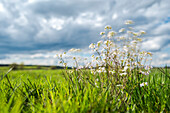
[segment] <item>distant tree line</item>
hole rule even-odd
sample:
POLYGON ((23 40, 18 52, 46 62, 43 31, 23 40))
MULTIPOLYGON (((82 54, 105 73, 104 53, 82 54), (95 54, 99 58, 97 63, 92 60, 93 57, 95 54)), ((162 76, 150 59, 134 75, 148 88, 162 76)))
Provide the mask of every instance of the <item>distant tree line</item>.
POLYGON ((20 68, 20 70, 24 69, 24 63, 16 64, 18 63, 13 63, 9 66, 14 68, 12 69, 15 70, 19 70, 20 68))
MULTIPOLYGON (((37 65, 24 65, 24 63, 16 64, 18 63, 13 63, 7 66, 13 67, 13 70, 19 70, 28 69, 28 70, 31 69, 46 69, 44 70, 48 69, 52 70, 57 69, 64 69, 64 67, 60 66, 56 66, 52 65, 54 66, 49 66, 37 65), (29 68, 27 67, 29 66, 29 68)), ((71 69, 71 67, 68 67, 68 69, 71 69)))

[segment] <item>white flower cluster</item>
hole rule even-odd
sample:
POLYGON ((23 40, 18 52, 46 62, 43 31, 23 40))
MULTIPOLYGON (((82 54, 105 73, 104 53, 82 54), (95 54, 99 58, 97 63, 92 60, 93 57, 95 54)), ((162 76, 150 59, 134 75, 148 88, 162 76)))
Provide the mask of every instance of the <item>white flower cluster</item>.
MULTIPOLYGON (((111 74, 115 74, 119 75, 124 76, 128 74, 131 74, 131 70, 135 69, 136 68, 140 68, 140 74, 147 75, 149 74, 151 67, 149 66, 151 62, 150 56, 151 58, 152 54, 150 52, 142 51, 140 48, 140 42, 142 41, 141 36, 147 33, 144 31, 134 32, 132 27, 127 30, 125 28, 121 28, 118 32, 113 31, 111 25, 110 27, 109 25, 105 27, 105 31, 100 33, 101 37, 102 35, 102 40, 98 41, 97 44, 92 43, 89 47, 91 49, 95 52, 97 52, 97 55, 92 55, 92 64, 97 64, 94 66, 90 66, 94 68, 95 66, 95 71, 99 73, 103 73, 102 72, 111 74), (144 67, 147 63, 147 65, 144 69, 144 67), (149 61, 148 65, 147 62, 147 61, 149 61), (124 34, 127 33, 128 35, 124 34)), ((133 21, 129 20, 128 20, 124 23, 128 25, 134 23, 133 21)), ((92 73, 94 73, 94 69, 93 68, 92 73)))
MULTIPOLYGON (((113 78, 116 78, 116 80, 121 79, 119 80, 126 81, 121 78, 126 78, 130 77, 134 74, 133 71, 137 69, 138 74, 144 75, 148 75, 149 74, 152 67, 151 68, 152 53, 145 51, 141 50, 140 45, 141 47, 140 43, 142 42, 141 36, 147 33, 144 31, 134 32, 134 28, 130 27, 125 28, 121 28, 118 32, 114 31, 113 31, 111 26, 107 25, 104 30, 104 31, 100 33, 101 37, 101 40, 96 43, 89 44, 89 48, 93 50, 94 54, 90 57, 92 58, 91 62, 87 62, 85 63, 86 65, 85 66, 79 65, 78 61, 81 61, 74 57, 73 58, 74 62, 75 60, 76 70, 80 70, 84 68, 90 68, 92 74, 106 75, 106 79, 107 77, 109 81, 113 78)), ((62 63, 66 67, 67 65, 62 58, 62 55, 59 55, 60 63, 62 63)), ((82 50, 78 49, 75 49, 73 48, 68 51, 70 52, 78 52, 82 50)), ((128 19, 125 23, 126 25, 133 24, 134 22, 128 19)), ((80 59, 85 61, 87 60, 88 61, 90 60, 80 59)))

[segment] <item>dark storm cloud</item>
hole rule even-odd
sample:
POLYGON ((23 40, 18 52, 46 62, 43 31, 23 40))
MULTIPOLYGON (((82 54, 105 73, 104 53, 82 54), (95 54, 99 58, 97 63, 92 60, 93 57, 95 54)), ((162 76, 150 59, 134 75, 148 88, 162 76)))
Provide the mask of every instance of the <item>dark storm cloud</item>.
POLYGON ((77 24, 71 25, 66 25, 67 29, 62 30, 58 32, 59 31, 53 30, 55 29, 48 28, 49 32, 45 31, 45 33, 44 31, 40 37, 39 35, 41 31, 42 33, 43 28, 41 25, 40 19, 41 17, 46 19, 46 16, 49 15, 48 17, 50 18, 54 16, 54 17, 58 15, 65 18, 75 15, 79 15, 82 11, 87 11, 87 6, 88 8, 89 6, 88 11, 93 11, 96 9, 93 7, 102 3, 99 1, 93 2, 87 3, 89 2, 79 2, 77 1, 72 3, 72 2, 68 3, 58 2, 53 2, 49 1, 47 2, 39 2, 29 5, 22 6, 20 2, 17 3, 19 3, 18 7, 17 8, 17 4, 4 2, 4 7, 9 10, 8 11, 10 17, 7 18, 8 22, 2 21, 1 20, 2 27, 1 25, 1 29, 6 28, 3 33, 7 34, 3 36, 2 35, 0 39, 3 44, 1 47, 2 50, 0 52, 2 54, 7 53, 18 52, 22 52, 30 50, 30 51, 34 50, 53 49, 58 49, 65 48, 67 49, 71 47, 83 47, 90 43, 90 40, 86 39, 89 38, 92 33, 90 35, 89 27, 84 28, 83 26, 75 25, 77 24), (21 6, 21 10, 19 10, 19 6, 21 6), (43 14, 40 17, 39 14, 43 14), (7 43, 4 42, 7 41, 7 43))
POLYGON ((104 4, 106 4, 106 2, 98 0, 99 1, 94 0, 96 1, 76 1, 72 0, 74 1, 50 1, 38 2, 34 4, 29 6, 29 7, 33 9, 33 13, 40 14, 44 16, 48 16, 48 17, 56 15, 54 16, 62 16, 60 17, 64 16, 68 17, 73 16, 78 16, 80 13, 88 11, 90 12, 94 12, 94 11, 96 12, 101 11, 99 10, 104 8, 100 7, 104 4))
POLYGON ((6 56, 0 56, 0 59, 5 59, 9 57, 6 56))
POLYGON ((0 3, 0 55, 20 53, 35 53, 39 51, 50 51, 64 49, 62 50, 67 50, 71 48, 82 48, 87 47, 90 43, 98 41, 100 39, 99 32, 103 30, 104 26, 109 24, 116 30, 124 26, 123 23, 126 19, 131 19, 136 23, 132 26, 138 29, 145 30, 147 33, 144 44, 146 49, 150 51, 157 52, 161 51, 163 48, 167 48, 170 42, 169 38, 170 36, 170 26, 169 22, 170 12, 169 8, 170 0, 109 0, 105 1, 101 0, 60 0, 18 0, 12 1, 2 0, 0 3))

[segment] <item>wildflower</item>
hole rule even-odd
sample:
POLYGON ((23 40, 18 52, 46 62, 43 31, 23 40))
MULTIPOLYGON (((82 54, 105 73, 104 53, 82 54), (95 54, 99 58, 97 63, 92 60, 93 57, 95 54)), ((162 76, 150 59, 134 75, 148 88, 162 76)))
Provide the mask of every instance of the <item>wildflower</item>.
POLYGON ((126 75, 128 74, 125 72, 124 73, 120 73, 121 76, 126 75))
MULTIPOLYGON (((93 74, 97 74, 95 77, 99 75, 101 80, 107 77, 108 74, 111 74, 108 76, 116 76, 122 80, 126 85, 126 79, 133 74, 133 70, 137 68, 138 66, 139 72, 143 77, 143 75, 147 75, 150 73, 151 67, 147 65, 145 68, 145 64, 149 64, 147 62, 152 54, 153 53, 142 51, 138 45, 142 40, 142 39, 138 37, 145 33, 145 31, 133 32, 133 28, 131 27, 127 28, 127 30, 124 28, 119 29, 118 33, 119 33, 117 37, 116 35, 118 34, 114 31, 112 31, 112 27, 108 25, 107 24, 104 31, 106 32, 100 32, 101 38, 104 38, 96 43, 93 43, 88 46, 96 53, 93 53, 92 57, 92 61, 88 63, 87 64, 88 60, 79 64, 79 60, 76 59, 76 57, 72 57, 76 62, 76 69, 83 69, 83 66, 80 66, 80 64, 85 64, 84 68, 88 68, 91 69, 91 73, 93 74), (115 37, 115 39, 112 38, 115 37), (121 75, 119 76, 116 75, 121 75)), ((62 55, 66 54, 65 53, 60 56, 59 54, 60 63, 61 63, 66 66, 68 64, 64 64, 64 60, 62 59, 62 55)), ((93 84, 97 86, 98 82, 100 83, 101 81, 97 79, 92 79, 94 80, 93 84)), ((127 24, 133 24, 133 21, 129 20, 128 20, 124 23, 127 24)), ((72 52, 79 51, 79 49, 75 49, 73 48, 69 50, 72 52)), ((147 85, 147 82, 140 84, 139 82, 140 87, 147 85)), ((121 84, 117 84, 117 86, 122 86, 121 84)), ((85 58, 81 58, 81 60, 84 59, 85 58)), ((144 80, 143 78, 140 80, 144 80)))
POLYGON ((97 61, 99 57, 96 57, 96 59, 97 61))
POLYGON ((99 48, 100 46, 102 42, 103 41, 99 41, 98 40, 97 45, 99 48))
POLYGON ((148 55, 152 56, 152 53, 151 52, 147 52, 148 55))
POLYGON ((100 38, 103 39, 107 36, 105 35, 104 35, 100 38))
POLYGON ((104 32, 100 32, 100 35, 104 35, 106 33, 104 32))
POLYGON ((66 67, 67 64, 66 63, 62 63, 64 64, 62 65, 66 67))
POLYGON ((142 30, 141 29, 140 34, 146 34, 146 32, 142 30))
POLYGON ((110 47, 115 47, 115 45, 111 40, 110 47))
POLYGON ((145 70, 149 70, 150 68, 150 66, 148 64, 146 67, 145 65, 145 70))
POLYGON ((127 46, 123 46, 123 50, 126 52, 128 52, 128 50, 127 46))
POLYGON ((105 42, 104 40, 104 44, 108 45, 106 44, 108 44, 108 40, 106 40, 105 42))
POLYGON ((137 38, 137 41, 141 42, 142 40, 143 39, 137 38))
POLYGON ((136 44, 137 42, 138 41, 134 40, 130 43, 136 44))
POLYGON ((138 33, 133 32, 131 33, 135 36, 140 36, 140 34, 138 33))
POLYGON ((122 71, 126 71, 129 67, 127 66, 126 65, 122 71))
POLYGON ((113 28, 109 25, 107 25, 106 27, 105 25, 105 30, 108 30, 113 28))
POLYGON ((79 69, 83 69, 84 67, 80 65, 78 68, 79 69))
POLYGON ((62 57, 62 54, 60 54, 59 57, 62 57))
POLYGON ((92 63, 88 63, 84 66, 87 68, 90 68, 91 64, 92 63))
POLYGON ((149 75, 149 71, 148 71, 144 73, 146 74, 144 75, 149 75))
POLYGON ((112 74, 116 73, 114 70, 113 71, 109 71, 110 74, 112 74))
POLYGON ((127 27, 131 30, 133 30, 133 28, 131 27, 127 27))
POLYGON ((117 33, 115 31, 110 31, 108 34, 109 39, 110 38, 112 37, 117 33))
POLYGON ((95 48, 95 44, 93 43, 92 42, 89 46, 89 48, 94 49, 95 48))
POLYGON ((94 55, 90 56, 93 58, 94 58, 94 55))
POLYGON ((98 51, 99 48, 95 48, 94 51, 98 51))
POLYGON ((142 83, 141 82, 140 87, 146 86, 144 85, 148 86, 148 83, 146 82, 142 83))
POLYGON ((72 74, 74 72, 70 70, 69 69, 69 73, 72 74))
POLYGON ((131 20, 126 20, 125 23, 126 25, 135 23, 131 20))
POLYGON ((99 87, 95 81, 95 85, 98 89, 99 87))
POLYGON ((69 50, 69 52, 73 52, 74 50, 74 48, 73 48, 69 50))
POLYGON ((80 49, 76 49, 75 52, 80 52, 82 50, 80 49))
POLYGON ((149 75, 149 72, 140 71, 141 74, 145 75, 149 75))
POLYGON ((130 31, 127 31, 128 34, 132 34, 134 32, 130 31))
POLYGON ((103 72, 101 70, 97 70, 98 74, 99 73, 103 72))
POLYGON ((119 31, 120 33, 125 31, 124 27, 123 29, 122 27, 119 31))
POLYGON ((96 73, 94 69, 91 69, 91 73, 95 75, 96 73))
POLYGON ((119 87, 120 86, 124 86, 120 84, 117 84, 119 85, 115 85, 119 87))
POLYGON ((126 38, 122 36, 118 38, 122 40, 126 38))
POLYGON ((130 67, 130 64, 128 64, 126 65, 130 67))
POLYGON ((150 66, 150 69, 154 68, 152 67, 154 66, 150 66))
MULTIPOLYGON (((104 40, 104 44, 109 45, 110 44, 111 46, 112 42, 110 40, 106 40, 105 42, 104 40)), ((107 48, 106 47, 106 49, 107 49, 107 48)))
POLYGON ((57 62, 60 64, 63 62, 61 61, 57 62))

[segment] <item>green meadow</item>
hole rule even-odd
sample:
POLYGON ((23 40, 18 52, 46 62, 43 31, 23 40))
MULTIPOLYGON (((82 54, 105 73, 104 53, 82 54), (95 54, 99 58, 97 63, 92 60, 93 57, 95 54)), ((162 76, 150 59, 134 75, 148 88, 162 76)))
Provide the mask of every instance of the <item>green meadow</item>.
POLYGON ((94 75, 88 70, 79 71, 66 69, 60 70, 12 70, 8 74, 9 67, 1 67, 0 70, 1 77, 0 86, 0 111, 3 113, 7 113, 32 112, 39 113, 37 112, 54 113, 58 112, 77 113, 83 113, 118 112, 146 112, 150 113, 157 112, 165 112, 165 113, 170 111, 170 101, 169 96, 170 92, 169 88, 170 78, 170 69, 166 68, 153 68, 150 74, 144 77, 143 81, 138 81, 138 79, 128 78, 129 82, 123 86, 119 85, 115 85, 111 84, 102 86, 99 82, 97 88, 94 80, 100 76, 96 74, 94 75), (78 82, 77 75, 81 75, 81 81, 78 82), (147 82, 147 84, 140 86, 143 82, 147 82), (71 74, 70 71, 74 71, 71 74))

